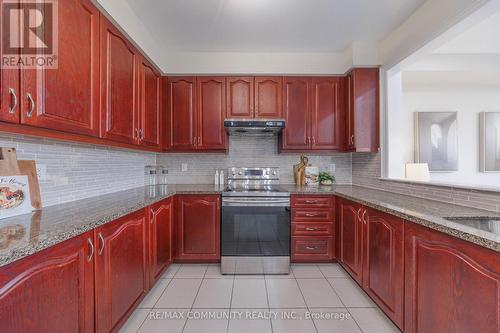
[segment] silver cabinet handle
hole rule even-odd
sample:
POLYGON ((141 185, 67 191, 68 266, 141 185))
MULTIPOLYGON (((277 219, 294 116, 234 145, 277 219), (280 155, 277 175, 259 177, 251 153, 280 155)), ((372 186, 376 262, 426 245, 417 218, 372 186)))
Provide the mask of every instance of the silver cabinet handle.
POLYGON ((201 137, 198 137, 198 142, 197 140, 198 145, 201 145, 202 143, 201 137))
POLYGON ((93 244, 91 238, 88 238, 87 240, 90 247, 91 252, 87 259, 89 263, 92 259, 94 254, 95 249, 93 244))
POLYGON ((134 138, 138 138, 138 129, 136 128, 134 128, 134 138))
POLYGON ((316 250, 316 247, 312 247, 306 246, 306 249, 309 250, 316 250))
POLYGON ((367 212, 365 209, 362 215, 362 219, 364 224, 366 225, 367 223, 365 216, 367 212))
POLYGON ((29 100, 30 104, 30 108, 27 114, 27 117, 32 117, 32 115, 35 109, 35 102, 33 98, 31 93, 27 93, 27 99, 29 100))
POLYGON ((304 214, 308 217, 314 217, 318 215, 319 214, 309 213, 304 214))
POLYGON ((100 250, 99 251, 98 255, 101 256, 105 247, 105 241, 102 235, 103 234, 99 232, 98 236, 100 240, 102 245, 100 250))
POLYGON ((313 135, 312 140, 312 144, 315 144, 316 143, 315 138, 313 135))
POLYGON ((194 142, 194 146, 198 145, 197 144, 197 137, 195 137, 193 138, 194 142))
POLYGON ((316 231, 319 229, 315 228, 310 228, 306 227, 305 230, 308 231, 316 231))
POLYGON ((153 224, 154 220, 154 216, 155 212, 154 212, 153 208, 150 208, 150 223, 153 224))
POLYGON ((315 200, 306 200, 305 202, 308 204, 314 204, 319 203, 315 200))
POLYGON ((144 138, 144 134, 142 129, 139 130, 140 139, 143 140, 144 138))
POLYGON ((9 109, 9 113, 12 114, 14 114, 17 106, 17 96, 14 89, 12 88, 9 89, 10 94, 12 97, 12 105, 9 109))
POLYGON ((360 214, 361 210, 361 208, 359 208, 357 212, 357 216, 358 220, 361 220, 360 214))
POLYGON ((353 144, 354 144, 354 134, 352 134, 350 138, 350 143, 353 144))

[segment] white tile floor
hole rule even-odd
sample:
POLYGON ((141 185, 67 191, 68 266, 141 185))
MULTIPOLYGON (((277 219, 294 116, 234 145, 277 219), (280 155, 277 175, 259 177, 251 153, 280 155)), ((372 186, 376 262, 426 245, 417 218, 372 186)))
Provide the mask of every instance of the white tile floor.
POLYGON ((150 292, 120 331, 126 333, 242 333, 250 332, 269 333, 383 333, 400 332, 338 264, 293 265, 291 274, 287 276, 224 276, 220 274, 218 265, 178 265, 174 264, 163 274, 162 278, 150 292))

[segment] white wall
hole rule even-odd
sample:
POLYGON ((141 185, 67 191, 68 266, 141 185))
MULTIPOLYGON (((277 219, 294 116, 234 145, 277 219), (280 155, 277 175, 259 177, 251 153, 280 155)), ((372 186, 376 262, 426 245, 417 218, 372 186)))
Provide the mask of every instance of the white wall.
POLYGON ((403 90, 401 108, 398 115, 394 109, 389 117, 398 123, 390 127, 389 135, 391 141, 397 141, 391 146, 389 158, 389 178, 402 178, 403 163, 412 161, 414 150, 413 115, 415 111, 458 111, 459 161, 459 171, 452 172, 431 173, 431 181, 440 182, 473 185, 488 185, 492 186, 500 184, 500 173, 479 173, 479 112, 486 111, 500 111, 500 88, 495 93, 490 89, 483 91, 464 86, 450 88, 436 85, 430 90, 421 89, 419 85, 415 85, 405 80, 403 75, 403 90))

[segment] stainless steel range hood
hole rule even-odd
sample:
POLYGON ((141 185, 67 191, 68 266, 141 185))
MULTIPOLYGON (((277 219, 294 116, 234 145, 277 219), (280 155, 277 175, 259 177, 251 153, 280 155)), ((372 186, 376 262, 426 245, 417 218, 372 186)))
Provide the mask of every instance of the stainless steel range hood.
POLYGON ((276 136, 280 134, 282 130, 285 126, 285 120, 280 119, 264 120, 265 119, 257 120, 255 119, 249 120, 231 119, 227 119, 224 121, 224 125, 229 135, 238 136, 276 136))

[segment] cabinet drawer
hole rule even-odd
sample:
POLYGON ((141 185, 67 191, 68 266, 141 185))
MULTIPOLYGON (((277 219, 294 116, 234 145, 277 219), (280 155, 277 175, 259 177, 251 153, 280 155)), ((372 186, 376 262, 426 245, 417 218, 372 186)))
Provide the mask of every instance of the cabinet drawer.
POLYGON ((325 209, 292 209, 292 222, 333 222, 334 219, 333 210, 332 208, 327 208, 325 209))
POLYGON ((292 196, 292 207, 303 208, 325 208, 333 206, 333 202, 334 196, 299 196, 295 195, 297 196, 292 196))
POLYGON ((318 260, 328 260, 333 259, 333 237, 292 237, 292 260, 309 260, 313 261, 318 260))
POLYGON ((332 236, 333 227, 333 223, 292 223, 292 236, 332 236))

